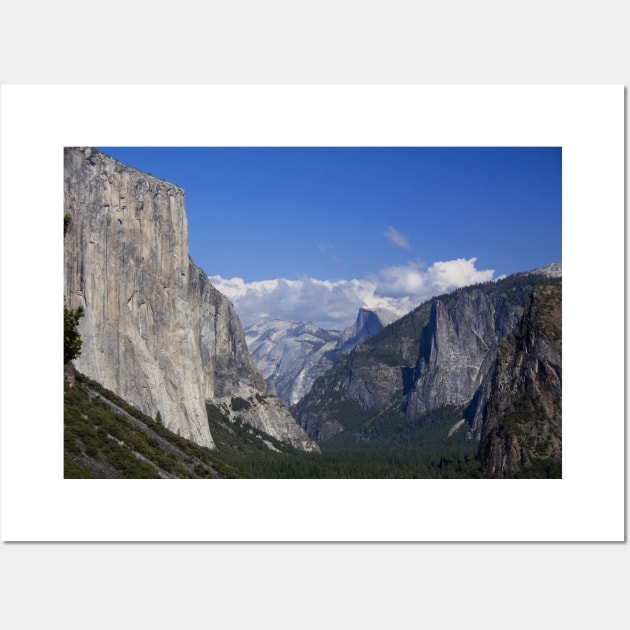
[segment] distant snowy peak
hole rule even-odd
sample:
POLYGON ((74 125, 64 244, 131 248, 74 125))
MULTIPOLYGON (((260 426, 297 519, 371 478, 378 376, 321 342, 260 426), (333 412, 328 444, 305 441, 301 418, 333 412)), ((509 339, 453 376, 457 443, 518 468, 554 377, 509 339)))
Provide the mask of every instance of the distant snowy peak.
POLYGON ((332 365, 332 361, 326 359, 327 354, 333 351, 342 332, 324 330, 310 322, 291 322, 267 317, 250 325, 245 328, 246 343, 261 374, 267 379, 270 389, 280 397, 286 404, 291 405, 299 401, 310 389, 314 380, 332 365))
POLYGON ((562 263, 552 263, 542 267, 529 272, 530 274, 541 275, 551 278, 562 278, 562 263))
POLYGON ((355 346, 370 338, 384 327, 398 318, 396 314, 385 309, 362 309, 358 313, 355 323, 342 332, 325 330, 310 322, 291 322, 270 317, 264 318, 246 327, 244 331, 249 350, 261 374, 266 378, 271 390, 290 406, 294 405, 309 392, 315 380, 331 367, 336 358, 351 351, 355 346))
POLYGON ((246 339, 250 351, 253 355, 259 347, 268 342, 276 343, 282 342, 287 338, 298 339, 314 345, 337 341, 341 333, 337 331, 329 331, 322 329, 310 322, 292 322, 270 317, 266 317, 249 325, 244 328, 246 339))

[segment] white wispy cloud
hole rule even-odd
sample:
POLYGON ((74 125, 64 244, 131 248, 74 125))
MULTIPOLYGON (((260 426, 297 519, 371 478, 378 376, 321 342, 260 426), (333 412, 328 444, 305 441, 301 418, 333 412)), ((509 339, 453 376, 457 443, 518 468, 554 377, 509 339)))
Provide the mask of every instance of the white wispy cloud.
POLYGON ((278 279, 250 282, 238 277, 226 279, 219 276, 209 276, 210 281, 235 304, 242 322, 246 325, 266 316, 270 316, 291 321, 312 321, 323 328, 340 330, 353 323, 360 307, 390 309, 401 316, 433 296, 464 286, 493 279, 494 270, 479 270, 475 268, 476 258, 436 262, 424 270, 419 262, 383 268, 378 274, 370 278, 332 281, 306 277, 296 280, 278 279))
POLYGON ((395 246, 400 248, 409 250, 411 247, 408 241, 407 237, 394 228, 395 227, 390 226, 387 231, 384 232, 384 236, 395 246))

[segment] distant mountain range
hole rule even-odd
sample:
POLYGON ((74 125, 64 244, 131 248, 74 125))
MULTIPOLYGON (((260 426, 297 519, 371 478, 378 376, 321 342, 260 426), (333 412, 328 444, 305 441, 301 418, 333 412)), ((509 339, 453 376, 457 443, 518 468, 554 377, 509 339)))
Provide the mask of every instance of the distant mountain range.
POLYGON ((258 369, 267 380, 271 390, 288 405, 293 405, 300 401, 310 390, 315 380, 331 368, 337 358, 347 353, 397 319, 398 315, 386 309, 367 309, 361 308, 354 324, 343 331, 325 330, 309 322, 290 322, 269 317, 260 320, 244 328, 247 344, 258 369))
POLYGON ((330 441, 348 446, 387 441, 402 447, 409 444, 420 428, 446 422, 444 437, 451 437, 457 432, 471 442, 483 441, 483 453, 493 474, 517 473, 537 459, 555 467, 561 458, 561 265, 555 264, 530 272, 516 274, 497 281, 470 286, 433 298, 385 328, 336 362, 333 367, 315 381, 308 395, 291 408, 294 417, 310 436, 321 444, 330 441), (508 430, 502 424, 505 414, 515 414, 521 419, 508 430), (513 442, 516 432, 520 436, 517 449, 513 442), (535 446, 543 440, 546 448, 535 446))

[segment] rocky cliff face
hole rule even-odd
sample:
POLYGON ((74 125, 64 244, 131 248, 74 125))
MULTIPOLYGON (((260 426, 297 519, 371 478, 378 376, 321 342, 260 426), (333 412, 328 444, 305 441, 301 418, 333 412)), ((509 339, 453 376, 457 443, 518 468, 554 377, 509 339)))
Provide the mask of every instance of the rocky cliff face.
POLYGON ((455 293, 450 299, 433 301, 429 324, 423 329, 420 344, 421 351, 414 370, 413 385, 407 396, 405 413, 410 420, 445 405, 463 405, 468 403, 493 367, 499 340, 516 326, 522 315, 523 309, 520 301, 506 300, 501 293, 489 292, 480 287, 455 293))
POLYGON ((496 369, 491 378, 491 391, 483 413, 483 423, 478 457, 489 474, 500 476, 519 472, 541 462, 560 464, 562 453, 561 439, 562 427, 562 295, 561 284, 541 283, 535 287, 519 327, 502 341, 497 354, 496 369))
POLYGON ((309 394, 291 409, 299 424, 316 440, 326 440, 354 425, 353 418, 361 417, 366 410, 374 415, 384 411, 396 397, 397 393, 409 386, 413 368, 418 356, 420 333, 429 320, 430 305, 423 305, 379 332, 369 340, 359 345, 346 355, 341 355, 330 370, 316 380, 309 394))
POLYGON ((372 309, 360 308, 355 322, 352 326, 345 329, 337 343, 336 350, 340 353, 344 354, 348 353, 358 345, 364 341, 372 337, 389 324, 399 318, 396 314, 386 309, 372 309))
POLYGON ((270 318, 265 318, 245 328, 246 339, 256 365, 269 384, 271 390, 290 406, 297 403, 310 389, 315 379, 332 366, 332 361, 329 355, 335 348, 341 333, 337 331, 326 331, 311 323, 296 323, 270 318))
POLYGON ((426 421, 432 412, 448 406, 469 407, 464 411, 469 438, 478 440, 481 433, 482 412, 490 393, 489 377, 493 373, 499 341, 515 329, 522 317, 527 300, 534 286, 541 281, 541 274, 516 274, 499 281, 460 289, 450 294, 433 298, 406 316, 393 323, 340 359, 329 372, 315 382, 310 393, 293 408, 294 415, 309 434, 317 439, 326 439, 350 427, 357 428, 359 421, 367 423, 391 410, 402 411, 410 423, 426 421))
POLYGON ((343 331, 327 331, 309 322, 292 323, 272 318, 265 318, 245 328, 247 342, 257 367, 267 380, 271 389, 289 406, 297 404, 310 390, 315 380, 324 374, 341 354, 347 354, 355 347, 381 330, 386 325, 397 319, 397 315, 385 309, 361 309, 354 324, 343 331))
MULTIPOLYGON (((205 401, 233 395, 248 397, 266 393, 266 385, 249 354, 240 322, 231 303, 211 285, 207 277, 189 258, 187 223, 184 204, 184 191, 179 187, 126 166, 93 149, 73 148, 65 151, 65 212, 71 219, 65 242, 65 304, 72 308, 82 305, 85 312, 78 327, 83 341, 81 356, 75 361, 77 369, 150 415, 160 414, 163 422, 171 430, 203 446, 214 447, 206 416, 205 401)), ((281 439, 290 439, 284 428, 287 410, 277 412, 282 418, 277 428, 267 409, 262 424, 281 439)), ((300 433, 306 443, 312 444, 297 426, 288 433, 300 433)))

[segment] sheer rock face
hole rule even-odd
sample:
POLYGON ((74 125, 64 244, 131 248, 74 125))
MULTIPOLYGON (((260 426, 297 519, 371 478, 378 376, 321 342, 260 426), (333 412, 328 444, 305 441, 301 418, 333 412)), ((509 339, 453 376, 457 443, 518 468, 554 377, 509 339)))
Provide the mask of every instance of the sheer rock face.
POLYGON ((311 323, 293 323, 269 317, 258 321, 245 328, 246 339, 253 358, 262 375, 266 378, 271 390, 290 406, 297 403, 310 389, 315 379, 332 366, 333 361, 328 355, 334 350, 341 333, 337 331, 326 331, 311 323))
POLYGON ((341 336, 336 345, 336 350, 340 353, 347 354, 358 345, 372 337, 389 324, 398 319, 398 315, 386 309, 372 309, 360 308, 355 323, 343 331, 341 336))
POLYGON ((207 420, 205 400, 229 395, 250 396, 257 392, 266 393, 266 383, 257 370, 249 354, 240 322, 232 304, 212 286, 207 277, 190 259, 188 253, 188 232, 183 189, 124 165, 93 149, 74 148, 65 150, 65 213, 72 217, 65 239, 65 304, 73 309, 82 304, 85 312, 78 326, 83 342, 81 356, 74 361, 77 369, 154 417, 159 410, 163 422, 170 429, 203 446, 214 447, 207 420))
POLYGON ((522 314, 522 309, 515 305, 506 307, 504 299, 489 295, 479 288, 459 293, 451 306, 437 299, 432 306, 429 325, 423 330, 421 341, 421 353, 415 368, 413 388, 408 397, 406 416, 411 419, 448 404, 463 405, 470 401, 484 379, 493 368, 499 340, 517 324, 522 314))
POLYGON ((478 441, 481 435, 483 411, 490 395, 498 348, 501 340, 519 325, 528 299, 534 286, 543 280, 543 274, 532 272, 508 277, 494 282, 462 288, 451 293, 433 298, 390 325, 340 358, 330 370, 315 382, 309 394, 291 409, 299 423, 314 439, 326 439, 346 429, 348 413, 366 421, 391 408, 401 409, 410 423, 425 421, 432 412, 448 405, 467 406, 464 412, 468 438, 478 441))
POLYGON ((484 411, 479 456, 489 474, 500 476, 521 471, 531 466, 535 460, 545 460, 560 463, 562 452, 561 440, 562 424, 562 289, 560 284, 543 283, 536 286, 518 329, 504 339, 499 347, 490 395, 484 411))
POLYGON ((257 367, 267 380, 271 390, 275 393, 289 406, 296 405, 311 389, 315 381, 332 367, 338 357, 349 352, 359 344, 375 335, 387 325, 397 319, 397 315, 385 309, 368 309, 360 308, 355 323, 341 332, 324 330, 309 322, 294 323, 267 317, 245 328, 247 342, 257 367))

